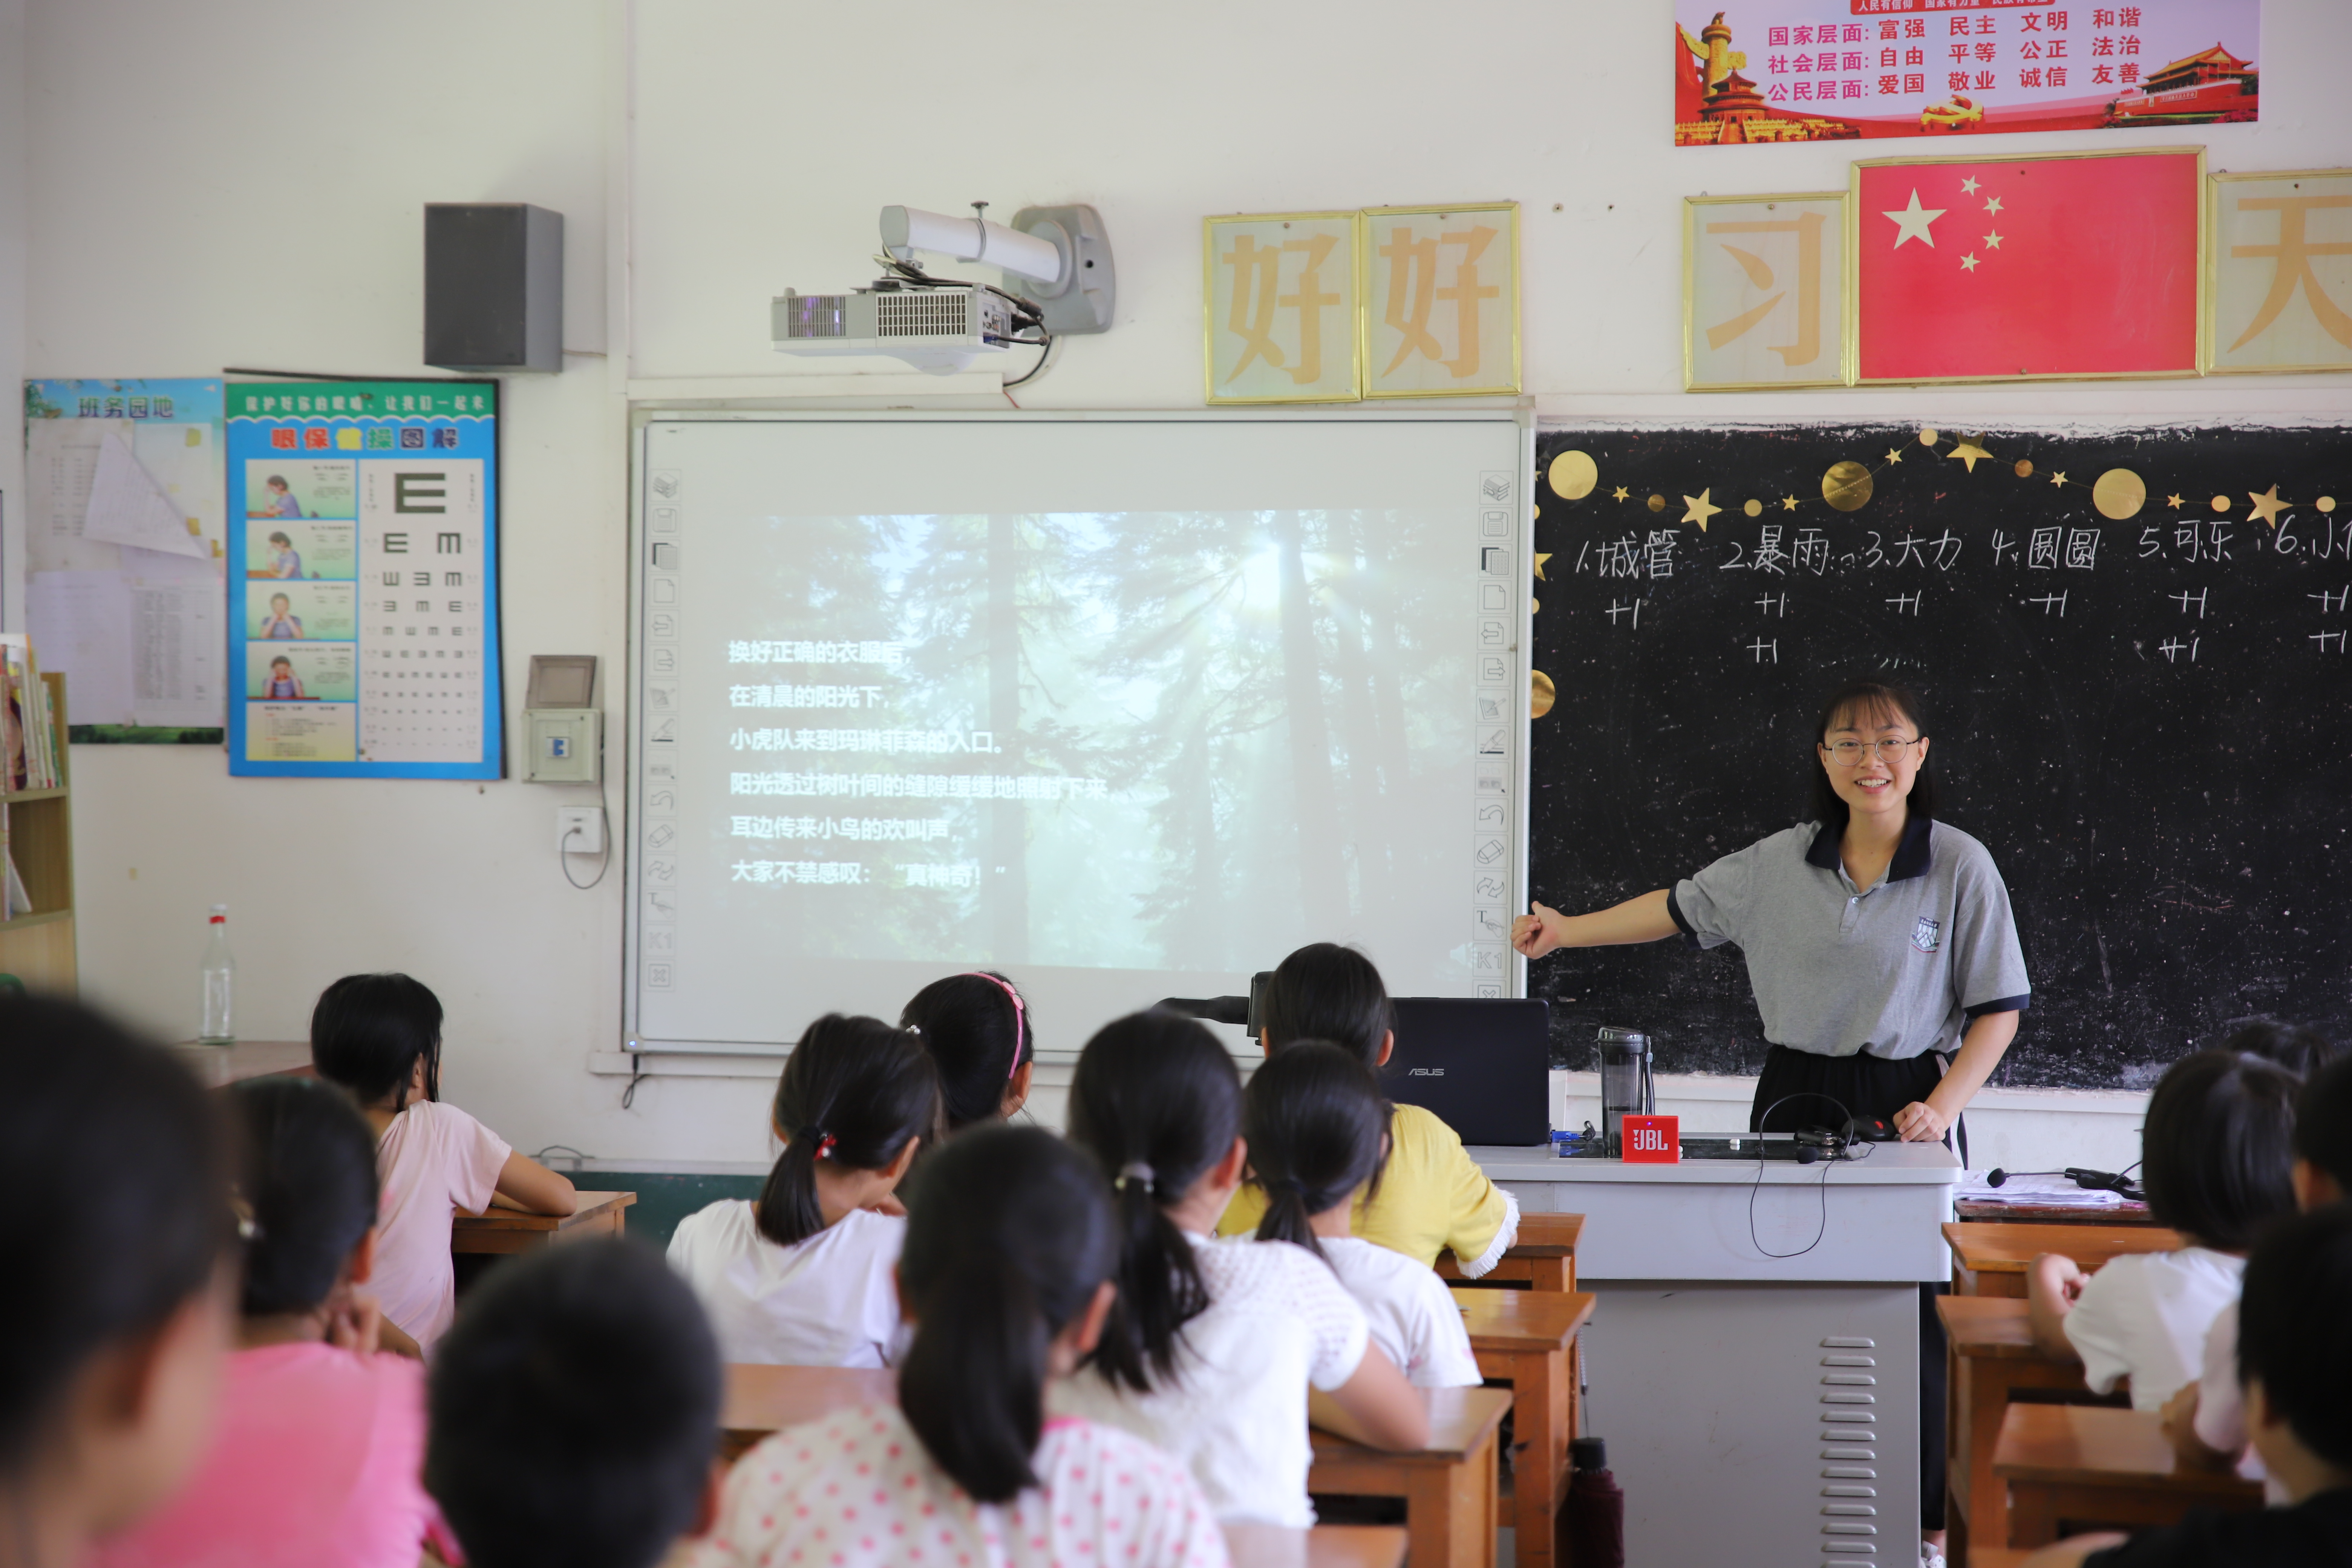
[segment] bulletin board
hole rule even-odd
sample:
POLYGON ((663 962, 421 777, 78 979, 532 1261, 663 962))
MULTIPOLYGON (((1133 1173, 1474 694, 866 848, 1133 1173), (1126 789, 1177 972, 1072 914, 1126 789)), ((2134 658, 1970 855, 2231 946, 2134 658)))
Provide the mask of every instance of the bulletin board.
POLYGON ((229 736, 231 773, 274 776, 495 779, 503 775, 498 568, 498 385, 489 380, 231 384, 228 390, 229 736))

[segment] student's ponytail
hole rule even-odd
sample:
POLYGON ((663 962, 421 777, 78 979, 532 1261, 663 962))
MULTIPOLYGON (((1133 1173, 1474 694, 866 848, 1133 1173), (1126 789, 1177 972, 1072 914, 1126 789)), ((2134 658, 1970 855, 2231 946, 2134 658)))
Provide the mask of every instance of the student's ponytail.
POLYGON ((915 1339, 898 1372, 898 1405, 931 1458, 977 1501, 1001 1504, 1038 1482, 1031 1462, 1044 1429, 1044 1390, 1053 1338, 1082 1313, 1118 1265, 1119 1250, 1111 1205, 1101 1174, 1082 1152, 1036 1128, 995 1127, 962 1134, 927 1160, 908 1192, 909 1224, 898 1270, 907 1312, 916 1320, 915 1339))
POLYGON ((378 1218, 379 1190, 374 1134, 345 1094, 316 1079, 272 1077, 241 1082, 232 1092, 239 1136, 236 1179, 245 1242, 241 1310, 247 1318, 314 1311, 332 1295, 355 1248, 378 1218))
POLYGON ((911 1035, 875 1018, 828 1014, 811 1024, 796 1044, 781 1075, 771 1117, 775 1132, 786 1142, 758 1198, 756 1217, 760 1234, 777 1245, 792 1246, 824 1229, 816 1187, 815 1164, 822 1158, 847 1169, 877 1171, 894 1164, 911 1139, 933 1135, 939 1118, 939 1095, 935 1068, 911 1035))
POLYGON ((1225 1049, 1198 1021, 1158 1012, 1129 1016, 1103 1027, 1082 1051, 1068 1094, 1070 1139, 1090 1152, 1114 1182, 1121 1237, 1118 1297, 1093 1361, 1106 1378, 1141 1393, 1175 1375, 1183 1324, 1208 1308, 1209 1295, 1190 1243, 1164 1214, 1228 1152, 1240 1129, 1241 1092, 1237 1071, 1225 1049))
POLYGON ((1274 1054, 1255 1074, 1246 1092, 1245 1126, 1254 1181, 1265 1192, 1266 1210, 1256 1232, 1257 1239, 1292 1242, 1324 1257, 1311 1226, 1310 1217, 1349 1202, 1360 1187, 1376 1187, 1384 1166, 1391 1109, 1370 1068, 1351 1051, 1330 1042, 1298 1040, 1274 1054))

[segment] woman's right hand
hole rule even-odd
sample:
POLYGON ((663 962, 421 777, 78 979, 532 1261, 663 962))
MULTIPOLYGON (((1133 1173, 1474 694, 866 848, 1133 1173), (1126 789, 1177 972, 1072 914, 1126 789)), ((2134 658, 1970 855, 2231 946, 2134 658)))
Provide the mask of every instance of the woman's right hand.
POLYGON ((1548 906, 1530 900, 1530 913, 1514 919, 1511 937, 1512 946, 1528 959, 1539 957, 1561 945, 1560 923, 1564 918, 1548 906))

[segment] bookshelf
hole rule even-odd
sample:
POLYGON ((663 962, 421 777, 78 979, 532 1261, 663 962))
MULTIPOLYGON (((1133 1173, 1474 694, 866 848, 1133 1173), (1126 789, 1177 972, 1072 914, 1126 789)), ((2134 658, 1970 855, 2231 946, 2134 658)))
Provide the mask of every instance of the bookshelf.
POLYGON ((77 974, 70 808, 70 772, 64 674, 46 673, 54 718, 56 746, 64 784, 58 788, 0 793, 8 817, 7 847, 33 902, 32 912, 0 922, 0 973, 16 976, 29 990, 70 995, 77 990, 77 974))

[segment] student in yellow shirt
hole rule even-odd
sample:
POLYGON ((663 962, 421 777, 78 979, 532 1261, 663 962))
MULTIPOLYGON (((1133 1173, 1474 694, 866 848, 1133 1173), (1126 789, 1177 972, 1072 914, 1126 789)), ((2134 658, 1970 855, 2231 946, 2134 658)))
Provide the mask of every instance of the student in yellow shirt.
MULTIPOLYGON (((1352 1234, 1432 1266, 1442 1250, 1452 1249, 1465 1278, 1487 1273, 1516 1238, 1519 1215, 1514 1197, 1493 1184, 1465 1152, 1458 1135, 1441 1120, 1420 1106, 1398 1105, 1390 1122, 1390 1159, 1375 1196, 1359 1193, 1351 1209, 1352 1234)), ((1333 943, 1314 943, 1292 952, 1274 973, 1265 995, 1261 1045, 1270 1057, 1297 1040, 1327 1040, 1354 1052, 1375 1069, 1387 1061, 1394 1043, 1388 996, 1377 968, 1360 952, 1333 943)), ((1217 1226, 1221 1236, 1253 1235, 1267 1205, 1263 1189, 1248 1184, 1239 1189, 1217 1226)))

